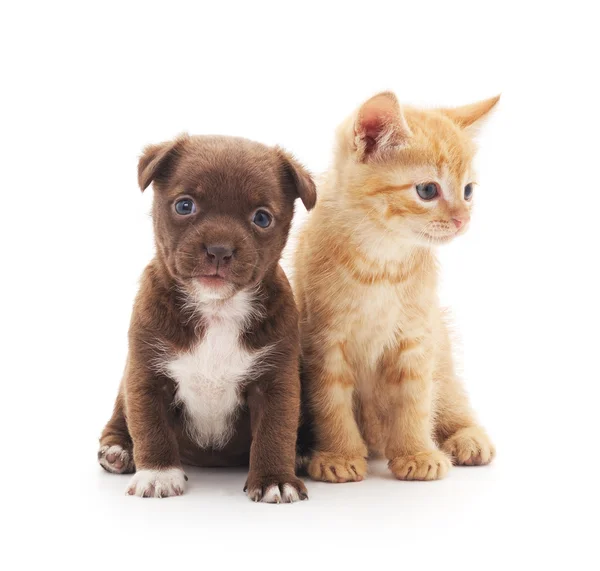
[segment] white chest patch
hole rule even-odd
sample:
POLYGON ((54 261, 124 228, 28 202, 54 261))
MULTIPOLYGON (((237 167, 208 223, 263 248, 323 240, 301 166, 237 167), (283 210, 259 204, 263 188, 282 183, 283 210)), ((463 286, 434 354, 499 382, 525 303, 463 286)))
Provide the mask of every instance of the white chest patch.
POLYGON ((200 447, 222 448, 232 436, 236 415, 241 404, 240 385, 258 365, 266 350, 250 352, 240 343, 240 336, 248 320, 257 309, 249 292, 241 292, 227 301, 211 300, 198 306, 207 324, 204 336, 192 350, 178 355, 166 363, 165 369, 178 385, 176 396, 177 401, 183 405, 188 429, 190 434, 200 447))

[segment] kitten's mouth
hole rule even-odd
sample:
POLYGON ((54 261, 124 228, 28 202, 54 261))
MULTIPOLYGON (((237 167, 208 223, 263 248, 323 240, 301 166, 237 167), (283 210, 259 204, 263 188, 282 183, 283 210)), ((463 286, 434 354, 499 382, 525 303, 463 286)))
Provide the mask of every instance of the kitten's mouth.
POLYGON ((430 244, 444 244, 450 242, 456 235, 456 233, 435 236, 427 233, 423 233, 422 235, 425 240, 430 244))

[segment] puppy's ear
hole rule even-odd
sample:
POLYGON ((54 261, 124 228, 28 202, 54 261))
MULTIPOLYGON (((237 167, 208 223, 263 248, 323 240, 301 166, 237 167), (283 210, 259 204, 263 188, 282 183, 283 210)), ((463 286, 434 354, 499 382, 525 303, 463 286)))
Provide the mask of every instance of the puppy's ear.
POLYGON ((412 135, 395 94, 391 92, 382 92, 367 100, 358 110, 354 124, 354 143, 359 155, 363 160, 389 148, 405 146, 412 135))
POLYGON ((175 140, 147 146, 139 160, 138 167, 138 183, 142 192, 155 180, 166 179, 169 175, 179 155, 180 150, 188 136, 183 134, 175 140))
POLYGON ((309 172, 290 154, 276 146, 276 151, 279 157, 283 177, 287 184, 293 188, 294 198, 300 197, 306 209, 311 210, 316 204, 317 197, 315 184, 309 172))

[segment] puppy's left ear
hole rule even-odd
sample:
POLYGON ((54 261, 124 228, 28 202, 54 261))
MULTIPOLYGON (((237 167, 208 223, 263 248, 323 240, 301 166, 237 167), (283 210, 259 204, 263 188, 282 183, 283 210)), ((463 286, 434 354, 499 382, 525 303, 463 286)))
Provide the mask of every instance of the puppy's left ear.
POLYGON ((179 151, 188 136, 184 134, 180 136, 175 140, 147 146, 139 160, 138 167, 138 183, 142 192, 155 180, 166 179, 179 155, 179 151))
POLYGON ((288 186, 292 187, 294 194, 294 198, 300 197, 306 209, 311 210, 316 204, 317 197, 315 184, 309 172, 290 154, 276 146, 276 151, 279 157, 282 175, 288 186))

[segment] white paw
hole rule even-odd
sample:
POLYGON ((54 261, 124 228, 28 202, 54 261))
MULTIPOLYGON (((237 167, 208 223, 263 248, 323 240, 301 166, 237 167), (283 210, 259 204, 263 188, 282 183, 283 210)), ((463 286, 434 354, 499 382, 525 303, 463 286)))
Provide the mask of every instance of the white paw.
POLYGON ((275 484, 270 486, 265 489, 257 488, 252 490, 248 490, 247 494, 250 499, 255 502, 272 503, 278 504, 281 503, 291 503, 307 499, 308 496, 303 485, 301 490, 298 489, 293 485, 289 483, 284 483, 282 484, 275 484))
POLYGON ((295 488, 288 484, 284 484, 283 488, 282 497, 284 503, 289 503, 293 502, 300 501, 300 496, 298 492, 295 488))
POLYGON ((262 502, 269 503, 282 503, 282 495, 279 486, 275 485, 267 489, 261 500, 262 502))
POLYGON ((186 478, 184 472, 179 468, 171 468, 163 470, 140 470, 135 473, 131 480, 127 490, 127 495, 136 495, 142 497, 156 497, 161 498, 182 495, 184 491, 186 478))
POLYGON ((134 471, 134 464, 130 452, 124 449, 119 445, 113 445, 111 446, 102 446, 98 452, 98 461, 103 468, 109 472, 117 474, 130 473, 134 471))

